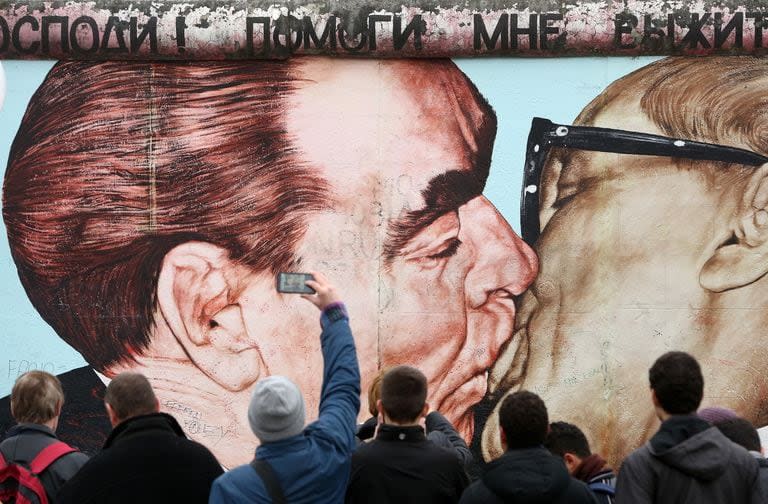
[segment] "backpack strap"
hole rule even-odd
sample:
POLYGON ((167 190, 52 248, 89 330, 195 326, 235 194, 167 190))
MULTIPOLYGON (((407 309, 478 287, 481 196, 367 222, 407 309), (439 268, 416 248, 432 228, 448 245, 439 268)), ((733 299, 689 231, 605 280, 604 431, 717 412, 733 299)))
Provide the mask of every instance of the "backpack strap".
POLYGON ((608 484, 600 482, 595 482, 593 483, 589 483, 588 486, 593 492, 597 493, 606 494, 611 496, 615 496, 615 488, 608 484))
POLYGON ((32 460, 29 465, 30 471, 34 474, 40 474, 54 462, 61 457, 69 453, 78 451, 60 440, 49 445, 40 451, 32 460))
POLYGON ((287 504, 282 488, 272 467, 268 462, 264 460, 254 459, 250 464, 255 471, 262 480, 267 491, 271 498, 273 504, 287 504))

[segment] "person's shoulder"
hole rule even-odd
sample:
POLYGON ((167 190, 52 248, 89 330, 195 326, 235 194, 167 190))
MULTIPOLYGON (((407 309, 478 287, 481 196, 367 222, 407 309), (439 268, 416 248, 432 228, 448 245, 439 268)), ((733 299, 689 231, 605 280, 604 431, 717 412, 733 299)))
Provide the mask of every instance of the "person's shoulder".
POLYGON ((212 484, 211 491, 211 495, 222 495, 237 496, 239 500, 241 498, 251 497, 261 494, 264 489, 262 480, 261 479, 250 464, 246 464, 231 469, 217 477, 212 484))
POLYGON ((648 443, 646 443, 632 451, 624 460, 622 463, 622 467, 645 463, 653 459, 648 443))
POLYGON ((81 468, 90 460, 89 456, 79 451, 73 451, 63 456, 55 462, 65 464, 69 466, 77 469, 81 468))
POLYGON ((207 464, 209 468, 214 467, 220 469, 221 465, 212 452, 202 444, 196 441, 186 438, 180 438, 176 441, 177 451, 180 459, 192 465, 198 465, 202 469, 206 467, 200 464, 207 464))
POLYGON ((225 472, 214 480, 220 485, 225 485, 230 484, 233 482, 247 482, 250 484, 257 481, 261 481, 259 476, 250 464, 245 464, 236 467, 225 472))
POLYGON ((433 459, 438 463, 442 463, 446 465, 450 465, 461 464, 456 454, 455 449, 440 445, 428 439, 423 445, 423 449, 422 449, 424 456, 433 459))
POLYGON ((381 441, 374 440, 358 443, 352 453, 352 459, 353 463, 365 461, 373 458, 377 458, 386 451, 386 447, 381 445, 381 441))
POLYGON ((741 446, 728 440, 728 442, 725 446, 728 453, 723 455, 729 458, 731 462, 729 465, 734 472, 741 474, 748 474, 757 473, 760 469, 760 465, 757 458, 756 458, 747 450, 741 446))
POLYGON ((566 497, 566 498, 560 501, 568 504, 591 504, 597 501, 593 493, 584 482, 583 482, 572 477, 570 479, 566 497))
POLYGON ((498 497, 494 495, 481 479, 469 485, 464 491, 458 504, 472 504, 476 503, 489 504, 499 501, 498 497))

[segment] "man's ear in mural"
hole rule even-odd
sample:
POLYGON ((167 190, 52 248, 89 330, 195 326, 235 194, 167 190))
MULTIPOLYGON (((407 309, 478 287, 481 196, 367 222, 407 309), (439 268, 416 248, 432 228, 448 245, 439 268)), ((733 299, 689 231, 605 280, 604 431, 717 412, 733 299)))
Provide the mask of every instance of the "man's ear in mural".
POLYGON ((261 371, 259 350, 249 340, 243 318, 241 305, 237 303, 238 287, 238 265, 230 259, 227 250, 205 242, 187 242, 172 249, 164 258, 158 280, 157 297, 159 310, 168 327, 193 364, 216 383, 230 391, 241 391, 259 379, 261 371))
POLYGON ((703 266, 700 275, 700 283, 704 288, 714 292, 721 292, 751 284, 768 273, 768 165, 762 165, 748 180, 742 205, 731 229, 726 237, 703 266))

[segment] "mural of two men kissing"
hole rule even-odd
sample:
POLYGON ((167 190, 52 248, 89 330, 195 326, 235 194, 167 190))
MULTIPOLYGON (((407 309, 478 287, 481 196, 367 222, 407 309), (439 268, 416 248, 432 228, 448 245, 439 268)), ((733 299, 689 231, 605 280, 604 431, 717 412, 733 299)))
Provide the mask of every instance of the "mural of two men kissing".
POLYGON ((686 349, 701 359, 707 372, 706 402, 735 409, 760 426, 768 423, 768 388, 763 347, 768 263, 768 169, 763 167, 768 116, 768 67, 760 58, 666 59, 613 83, 570 125, 544 125, 533 133, 524 184, 527 204, 522 240, 484 195, 498 122, 492 108, 465 75, 449 60, 372 61, 295 58, 287 62, 209 63, 62 62, 55 66, 32 98, 10 152, 3 193, 3 214, 13 258, 26 293, 44 320, 90 364, 62 375, 69 396, 59 433, 76 445, 96 451, 100 441, 90 429, 107 430, 99 394, 105 380, 124 369, 148 375, 165 411, 176 415, 190 436, 208 445, 227 467, 250 460, 255 443, 244 416, 252 383, 271 374, 288 375, 305 391, 308 412, 317 412, 322 372, 316 315, 299 298, 274 291, 277 271, 324 270, 338 284, 349 305, 365 388, 381 368, 403 363, 419 366, 429 378, 429 405, 442 412, 489 457, 500 453, 494 413, 474 406, 494 403, 509 391, 523 387, 543 395, 554 418, 581 424, 602 452, 615 462, 655 429, 646 376, 647 367, 663 350, 686 349), (636 132, 632 145, 617 147, 611 128, 636 132), (561 141, 576 133, 587 141, 561 141))

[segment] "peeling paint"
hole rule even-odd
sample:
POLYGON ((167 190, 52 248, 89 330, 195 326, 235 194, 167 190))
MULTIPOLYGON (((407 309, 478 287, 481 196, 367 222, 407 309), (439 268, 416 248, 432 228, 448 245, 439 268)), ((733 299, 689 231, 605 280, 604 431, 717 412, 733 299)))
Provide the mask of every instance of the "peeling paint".
POLYGON ((689 54, 762 54, 768 7, 760 2, 748 1, 715 3, 703 1, 674 2, 651 0, 556 2, 541 0, 512 2, 505 0, 466 1, 443 7, 429 0, 404 5, 393 1, 297 2, 278 3, 240 0, 224 3, 207 1, 171 3, 131 2, 0 2, 0 58, 115 59, 206 59, 283 58, 303 54, 360 55, 374 57, 495 56, 689 54), (120 42, 121 37, 133 40, 132 44, 120 42))

